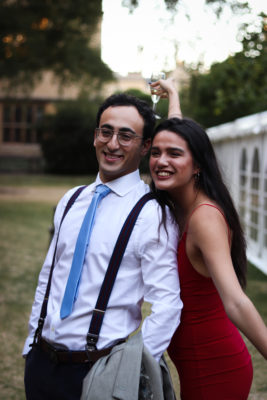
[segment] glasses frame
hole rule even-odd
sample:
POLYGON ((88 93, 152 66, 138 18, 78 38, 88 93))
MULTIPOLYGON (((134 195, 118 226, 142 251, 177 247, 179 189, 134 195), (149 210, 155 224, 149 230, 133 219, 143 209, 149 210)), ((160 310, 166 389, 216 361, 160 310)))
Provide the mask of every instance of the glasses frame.
POLYGON ((114 135, 116 135, 118 141, 121 146, 128 146, 136 139, 142 139, 143 141, 143 136, 138 135, 130 131, 118 130, 117 134, 113 129, 105 127, 102 128, 95 128, 95 134, 97 139, 102 143, 107 143, 112 139, 114 135), (112 136, 106 140, 100 139, 99 134, 100 134, 102 130, 110 130, 108 131, 112 132, 112 136), (128 133, 132 136, 128 143, 121 143, 120 140, 120 135, 126 133, 128 133))

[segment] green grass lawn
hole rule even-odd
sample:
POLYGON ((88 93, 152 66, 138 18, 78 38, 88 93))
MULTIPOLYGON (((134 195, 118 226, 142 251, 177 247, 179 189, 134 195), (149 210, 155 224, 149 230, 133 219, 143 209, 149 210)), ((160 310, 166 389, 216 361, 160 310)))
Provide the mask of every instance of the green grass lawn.
MULTIPOLYGON (((24 341, 27 335, 27 325, 39 273, 48 247, 49 239, 49 230, 52 219, 52 202, 5 200, 0 198, 0 272, 1 276, 0 285, 0 319, 1 323, 0 336, 1 341, 0 352, 1 361, 0 368, 0 400, 21 400, 25 398, 23 384, 24 362, 21 356, 24 341)), ((42 176, 0 176, 0 186, 62 186, 71 187, 89 181, 83 177, 66 177, 62 178, 42 176)), ((254 303, 267 323, 267 277, 250 265, 247 293, 254 303)), ((252 345, 248 344, 254 362, 254 380, 250 399, 267 400, 267 364, 264 360, 255 350, 252 345)), ((171 366, 177 393, 179 389, 177 375, 171 366)), ((144 306, 144 314, 148 308, 144 306)))

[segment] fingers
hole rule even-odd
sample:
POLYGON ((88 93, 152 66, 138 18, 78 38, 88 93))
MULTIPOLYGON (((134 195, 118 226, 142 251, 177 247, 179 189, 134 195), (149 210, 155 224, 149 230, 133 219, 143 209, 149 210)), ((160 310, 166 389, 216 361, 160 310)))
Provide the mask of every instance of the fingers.
POLYGON ((155 82, 149 83, 150 85, 151 94, 156 94, 156 95, 161 97, 162 98, 168 98, 168 93, 164 88, 162 84, 163 80, 160 80, 155 82))
POLYGON ((156 89, 163 87, 164 85, 164 80, 160 80, 153 82, 149 82, 149 85, 154 88, 158 88, 156 89))
POLYGON ((167 98, 169 97, 167 92, 160 88, 151 88, 151 94, 155 94, 156 95, 161 97, 159 98, 167 98))
POLYGON ((155 82, 150 82, 150 85, 152 89, 158 92, 153 94, 155 94, 159 95, 163 98, 169 97, 168 96, 168 94, 173 91, 176 91, 175 86, 174 80, 173 78, 169 78, 165 80, 162 79, 155 82))

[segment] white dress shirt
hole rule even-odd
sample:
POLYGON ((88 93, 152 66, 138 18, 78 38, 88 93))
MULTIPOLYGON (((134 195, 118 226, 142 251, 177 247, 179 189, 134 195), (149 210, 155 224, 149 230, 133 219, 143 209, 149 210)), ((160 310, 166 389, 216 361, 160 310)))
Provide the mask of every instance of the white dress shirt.
MULTIPOLYGON (((121 263, 105 314, 97 345, 98 349, 111 346, 119 339, 126 337, 140 326, 141 318, 141 305, 144 300, 152 304, 151 313, 143 322, 142 333, 145 345, 154 357, 158 360, 167 347, 172 336, 179 323, 182 304, 180 297, 180 290, 177 267, 177 254, 178 228, 169 215, 167 223, 168 236, 163 226, 158 227, 161 219, 161 210, 156 200, 150 200, 143 208, 136 222, 121 263)), ((95 221, 82 272, 77 299, 70 315, 61 321, 60 309, 71 265, 77 237, 84 217, 97 185, 102 183, 99 177, 81 193, 66 216, 60 230, 55 263, 45 322, 42 336, 51 343, 62 344, 73 350, 84 350, 92 314, 110 258, 120 231, 131 209, 144 194, 149 191, 149 187, 140 179, 139 171, 132 173, 107 183, 112 192, 100 201, 97 211, 95 221)), ((47 284, 60 221, 68 200, 77 188, 73 188, 65 194, 58 204, 54 217, 55 233, 40 274, 29 323, 29 335, 25 343, 23 354, 27 354, 35 332, 47 284)))

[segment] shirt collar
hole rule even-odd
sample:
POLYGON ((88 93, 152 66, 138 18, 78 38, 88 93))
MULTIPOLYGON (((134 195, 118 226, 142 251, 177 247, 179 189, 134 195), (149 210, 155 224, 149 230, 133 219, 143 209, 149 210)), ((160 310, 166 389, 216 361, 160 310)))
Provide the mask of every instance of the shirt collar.
MULTIPOLYGON (((123 196, 130 192, 134 186, 136 186, 141 180, 139 170, 136 170, 136 171, 113 180, 105 183, 106 187, 107 186, 115 193, 119 196, 123 196)), ((103 183, 100 178, 99 173, 98 174, 95 182, 96 186, 103 183)))

